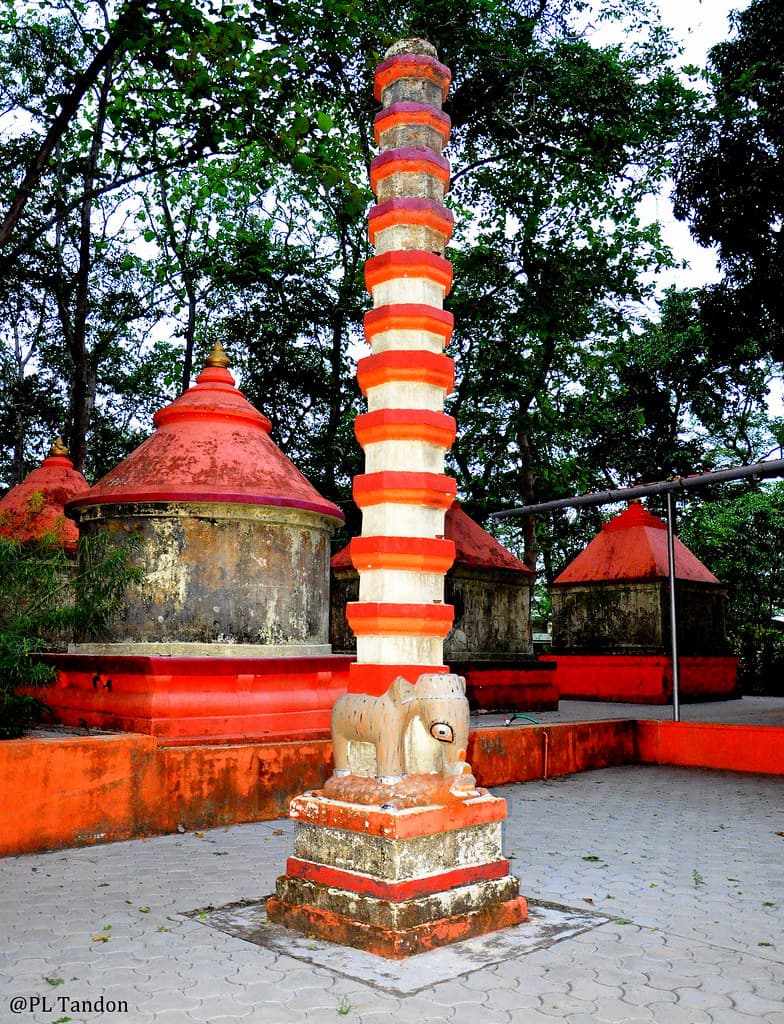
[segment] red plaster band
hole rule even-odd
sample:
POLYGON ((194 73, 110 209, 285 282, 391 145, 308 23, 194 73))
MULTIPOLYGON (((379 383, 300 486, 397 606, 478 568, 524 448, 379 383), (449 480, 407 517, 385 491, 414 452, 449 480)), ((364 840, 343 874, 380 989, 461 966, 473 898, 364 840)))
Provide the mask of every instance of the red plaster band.
MULTIPOLYGON (((378 696, 386 692, 395 679, 400 676, 412 682, 416 681, 422 674, 439 673, 447 673, 450 669, 444 665, 414 665, 362 663, 353 662, 349 667, 348 693, 363 693, 378 696)), ((439 827, 436 831, 444 831, 443 827, 439 827)))
POLYGON ((445 189, 449 187, 450 175, 450 165, 446 159, 425 148, 404 147, 404 148, 389 150, 375 157, 371 164, 370 173, 371 190, 376 193, 379 182, 395 174, 402 173, 412 173, 429 174, 441 181, 445 189))
POLYGON ((377 67, 374 78, 374 97, 378 102, 382 102, 382 92, 389 84, 402 78, 425 78, 435 82, 441 86, 443 99, 446 99, 451 78, 451 70, 432 57, 426 55, 402 54, 389 58, 377 67))
POLYGON ((353 495, 358 507, 363 508, 384 503, 407 504, 431 508, 448 509, 454 500, 457 488, 455 479, 446 476, 433 473, 397 471, 384 471, 375 473, 359 475, 354 478, 353 495))
POLYGON ((374 635, 381 636, 426 636, 445 637, 451 628, 454 617, 454 610, 451 605, 439 604, 360 602, 349 602, 346 606, 346 616, 349 624, 356 636, 374 635))
POLYGON ((370 293, 375 286, 397 278, 424 278, 444 288, 444 295, 448 294, 451 287, 453 276, 452 266, 450 262, 437 254, 423 250, 394 250, 367 260, 364 273, 366 288, 370 293))
POLYGON ((364 396, 369 389, 391 381, 420 383, 442 388, 448 394, 453 387, 455 373, 454 361, 445 355, 424 350, 390 350, 362 358, 357 364, 357 380, 364 396))
POLYGON ((355 418, 354 429, 357 440, 363 448, 368 444, 392 440, 419 441, 447 449, 451 448, 456 432, 456 422, 454 418, 445 414, 423 409, 380 409, 374 412, 360 415, 355 418))
POLYGON ((329 910, 324 910, 308 904, 296 905, 271 896, 267 902, 267 918, 295 930, 392 959, 401 959, 486 933, 514 926, 524 922, 528 915, 526 898, 519 896, 508 901, 483 907, 477 910, 425 922, 408 929, 396 930, 353 920, 329 910))
POLYGON ((504 878, 509 874, 509 861, 505 859, 485 864, 452 869, 420 878, 395 882, 292 857, 287 860, 286 871, 288 876, 342 889, 356 894, 393 902, 402 902, 482 881, 504 878))
POLYGON ((84 497, 67 503, 67 514, 81 508, 124 504, 186 502, 208 502, 266 506, 303 509, 343 521, 345 517, 341 510, 334 505, 272 495, 215 490, 194 484, 189 489, 167 488, 164 483, 157 488, 104 491, 101 495, 90 492, 84 497))
POLYGON ((350 554, 352 563, 358 571, 385 569, 439 573, 446 573, 453 563, 455 556, 455 544, 450 540, 434 538, 398 537, 354 537, 350 543, 350 554))
POLYGON ((454 226, 454 217, 450 210, 442 204, 432 200, 419 197, 400 197, 387 200, 372 207, 368 215, 368 229, 370 242, 374 245, 377 232, 399 225, 421 225, 443 234, 446 242, 451 236, 454 226))
POLYGON ((391 105, 376 115, 374 123, 375 142, 379 145, 382 133, 394 128, 407 125, 422 125, 435 129, 442 137, 446 144, 451 130, 451 120, 445 113, 430 105, 413 102, 399 102, 391 105))
MULTIPOLYGON (((296 821, 307 822, 323 827, 336 829, 394 840, 416 838, 505 820, 507 816, 506 801, 481 789, 479 798, 470 798, 454 803, 411 808, 404 810, 383 810, 379 807, 344 803, 311 793, 294 797, 289 804, 289 816, 296 821)), ((414 683, 422 674, 443 673, 448 671, 445 666, 421 666, 360 664, 354 663, 349 667, 356 673, 365 672, 370 679, 384 674, 384 690, 388 688, 393 679, 400 676, 414 683)))
POLYGON ((455 317, 449 312, 427 304, 398 303, 378 307, 367 312, 364 317, 364 327, 366 340, 370 343, 377 334, 392 330, 402 330, 423 331, 443 336, 444 346, 451 340, 455 317))

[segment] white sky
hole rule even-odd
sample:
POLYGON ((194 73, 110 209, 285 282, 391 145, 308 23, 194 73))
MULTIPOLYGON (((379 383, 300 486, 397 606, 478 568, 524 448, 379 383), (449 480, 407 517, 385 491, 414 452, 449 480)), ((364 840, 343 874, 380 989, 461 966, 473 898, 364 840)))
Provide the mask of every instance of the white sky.
MULTIPOLYGON (((716 43, 730 37, 729 11, 746 9, 752 0, 658 0, 662 21, 673 30, 673 36, 683 47, 683 53, 678 62, 679 66, 693 64, 704 67, 707 51, 716 43)), ((644 213, 661 221, 665 238, 677 256, 688 261, 688 268, 661 275, 659 284, 663 287, 673 283, 680 287, 699 286, 719 278, 715 260, 711 251, 700 248, 692 241, 686 224, 675 220, 667 194, 659 198, 650 200, 650 206, 644 209, 644 213)), ((769 408, 771 415, 784 416, 784 382, 780 376, 769 381, 769 408)))
MULTIPOLYGON (((683 53, 678 60, 678 66, 693 64, 700 67, 704 66, 707 52, 714 44, 728 38, 730 31, 728 17, 729 11, 745 9, 751 0, 657 0, 663 23, 672 29, 674 38, 683 46, 683 53)), ((678 256, 688 261, 689 268, 662 276, 661 286, 676 284, 680 287, 698 286, 718 278, 715 260, 711 251, 703 249, 693 243, 686 224, 675 220, 667 193, 662 197, 650 200, 650 204, 642 209, 645 214, 657 219, 664 225, 665 238, 678 256)))

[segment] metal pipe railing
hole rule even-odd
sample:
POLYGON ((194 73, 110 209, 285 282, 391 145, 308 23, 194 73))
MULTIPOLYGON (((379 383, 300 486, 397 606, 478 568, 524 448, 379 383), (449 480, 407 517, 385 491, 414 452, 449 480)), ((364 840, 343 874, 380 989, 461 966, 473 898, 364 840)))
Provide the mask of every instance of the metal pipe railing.
POLYGON ((587 494, 509 509, 489 514, 489 519, 502 519, 545 512, 568 507, 587 507, 632 500, 640 497, 664 493, 666 497, 667 509, 668 573, 669 581, 671 650, 673 692, 673 721, 680 721, 680 679, 677 625, 676 588, 676 572, 674 546, 674 508, 673 495, 675 491, 746 478, 761 478, 784 476, 784 459, 776 459, 723 470, 713 471, 646 484, 587 494))
POLYGON ((502 519, 571 507, 583 507, 627 501, 638 497, 694 488, 715 483, 726 482, 744 478, 784 476, 784 459, 776 459, 730 469, 713 471, 682 477, 676 477, 663 481, 586 494, 494 512, 489 515, 489 519, 502 519))

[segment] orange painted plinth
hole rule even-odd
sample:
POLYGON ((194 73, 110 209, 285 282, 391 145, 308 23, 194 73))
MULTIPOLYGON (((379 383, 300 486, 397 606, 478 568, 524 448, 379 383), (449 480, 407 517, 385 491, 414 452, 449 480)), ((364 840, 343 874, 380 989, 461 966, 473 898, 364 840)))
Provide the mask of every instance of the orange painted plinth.
POLYGON ((413 808, 403 811, 385 811, 377 807, 346 803, 306 794, 294 797, 290 803, 289 816, 294 820, 324 827, 353 831, 365 835, 373 835, 392 840, 407 839, 435 834, 504 820, 507 816, 506 800, 485 793, 479 798, 470 799, 458 804, 413 808))
POLYGON ((58 670, 57 681, 46 691, 45 700, 57 722, 154 735, 168 743, 239 742, 255 739, 329 736, 331 709, 336 699, 347 690, 350 656, 274 658, 169 657, 58 655, 50 657, 58 670))
MULTIPOLYGON (((555 682, 562 699, 579 699, 651 704, 671 704, 673 692, 671 659, 665 655, 579 654, 551 654, 545 659, 556 663, 555 682)), ((732 698, 737 696, 737 657, 681 657, 680 662, 680 696, 682 700, 691 701, 732 698)))
POLYGON ((451 670, 466 679, 466 694, 472 710, 492 711, 557 710, 559 703, 559 692, 555 682, 555 663, 534 660, 514 662, 481 662, 451 662, 451 670))
POLYGON ((268 917, 275 922, 328 941, 357 948, 391 959, 401 959, 504 928, 520 924, 527 919, 527 901, 522 897, 473 912, 439 919, 402 931, 388 929, 352 920, 336 913, 311 906, 296 906, 272 897, 267 902, 268 917))

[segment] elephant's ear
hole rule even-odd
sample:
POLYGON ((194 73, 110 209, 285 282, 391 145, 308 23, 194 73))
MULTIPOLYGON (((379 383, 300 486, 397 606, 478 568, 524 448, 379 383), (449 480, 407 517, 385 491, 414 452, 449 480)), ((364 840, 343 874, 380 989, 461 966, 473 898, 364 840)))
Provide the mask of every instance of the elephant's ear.
POLYGON ((396 705, 400 705, 415 698, 415 687, 404 678, 399 675, 393 682, 388 691, 391 695, 393 700, 396 705))

